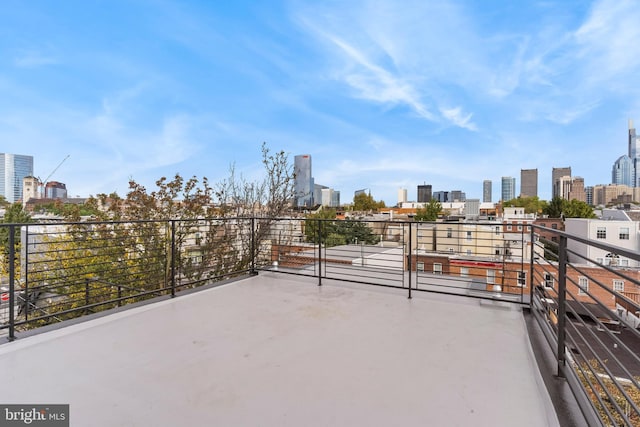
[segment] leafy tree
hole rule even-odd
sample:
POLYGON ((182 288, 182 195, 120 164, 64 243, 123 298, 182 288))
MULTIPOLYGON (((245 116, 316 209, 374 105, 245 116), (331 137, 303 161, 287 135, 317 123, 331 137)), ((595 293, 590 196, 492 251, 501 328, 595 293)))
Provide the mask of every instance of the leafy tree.
POLYGON ((563 213, 565 218, 596 218, 595 214, 592 207, 585 202, 574 199, 565 203, 563 213))
POLYGON ((539 214, 544 212, 548 204, 545 200, 541 200, 537 197, 517 197, 517 198, 509 200, 503 203, 503 206, 524 207, 525 209, 525 213, 532 213, 539 214))
POLYGON ((544 212, 548 217, 553 218, 561 218, 564 209, 565 199, 558 197, 554 197, 548 204, 544 212))
MULTIPOLYGON (((322 209, 314 214, 310 214, 306 216, 304 231, 307 242, 318 242, 318 233, 321 228, 321 237, 322 241, 327 241, 328 237, 331 233, 336 234, 333 226, 333 222, 328 220, 335 220, 336 216, 336 211, 333 209, 322 209)), ((337 235, 332 237, 334 240, 338 239, 337 235)), ((343 243, 333 244, 332 246, 336 246, 343 243)))
POLYGON ((379 237, 374 235, 372 229, 366 224, 360 221, 346 220, 335 220, 335 210, 323 210, 315 214, 308 215, 305 221, 305 235, 308 242, 318 243, 319 239, 328 247, 350 244, 360 243, 367 244, 375 244, 379 242, 379 237))
POLYGON ((353 211, 377 211, 378 209, 386 207, 384 201, 375 201, 371 194, 367 194, 363 192, 355 195, 353 201, 353 211))
MULTIPOLYGON (((6 224, 24 224, 32 222, 32 220, 29 213, 23 209, 22 203, 13 203, 6 208, 4 216, 0 222, 6 224)), ((6 274, 9 270, 9 262, 8 258, 10 250, 9 241, 10 228, 6 226, 2 226, 0 229, 0 245, 2 245, 2 272, 6 274)), ((20 237, 21 239, 20 227, 15 227, 14 234, 14 249, 16 256, 16 262, 20 251, 20 237)), ((16 265, 16 269, 20 266, 16 265)))
POLYGON ((563 217, 568 218, 594 218, 596 217, 592 207, 585 202, 579 201, 574 199, 570 201, 555 196, 550 202, 544 212, 551 218, 559 218, 563 217))
MULTIPOLYGON (((206 178, 200 180, 196 177, 186 179, 177 173, 172 179, 160 178, 151 192, 132 179, 126 197, 102 194, 88 200, 85 208, 96 213, 94 222, 77 222, 62 233, 52 233, 45 237, 47 251, 37 255, 39 268, 29 274, 32 287, 44 283, 66 296, 60 309, 68 309, 74 301, 85 300, 87 283, 91 284, 91 299, 106 297, 116 291, 151 296, 167 292, 173 280, 178 288, 192 287, 249 269, 253 260, 261 256, 268 260, 270 255, 265 240, 270 239, 275 220, 286 211, 293 196, 293 169, 286 154, 282 151, 272 154, 263 143, 262 152, 265 174, 264 179, 250 182, 235 174, 232 165, 230 178, 212 187, 206 178), (104 288, 103 295, 94 290, 104 288)), ((70 221, 77 221, 81 213, 77 208, 63 212, 70 221)))
POLYGON ((440 202, 433 198, 422 208, 417 209, 416 214, 413 218, 417 221, 436 221, 439 215, 442 210, 442 206, 440 202))

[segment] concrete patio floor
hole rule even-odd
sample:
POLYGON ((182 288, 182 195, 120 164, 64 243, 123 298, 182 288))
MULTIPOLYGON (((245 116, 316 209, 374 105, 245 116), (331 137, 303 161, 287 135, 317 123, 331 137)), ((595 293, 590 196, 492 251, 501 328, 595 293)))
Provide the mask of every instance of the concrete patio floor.
POLYGON ((558 426, 558 419, 537 366, 521 310, 517 304, 415 292, 412 300, 401 290, 329 281, 319 288, 315 279, 265 272, 257 276, 64 327, 0 345, 0 403, 69 403, 71 426, 516 426, 558 426))

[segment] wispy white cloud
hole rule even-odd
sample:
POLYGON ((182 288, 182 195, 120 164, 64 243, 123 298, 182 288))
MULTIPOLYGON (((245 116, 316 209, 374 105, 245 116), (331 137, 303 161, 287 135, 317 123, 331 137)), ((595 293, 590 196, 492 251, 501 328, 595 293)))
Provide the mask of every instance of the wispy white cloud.
POLYGON ((20 55, 14 58, 13 62, 15 66, 23 68, 32 68, 44 66, 49 65, 54 65, 59 63, 58 59, 50 55, 37 52, 25 52, 20 55))
MULTIPOLYGON (((471 121, 472 114, 462 114, 462 107, 451 108, 444 106, 444 100, 438 99, 438 82, 432 81, 427 68, 436 68, 437 58, 432 58, 428 65, 421 61, 410 61, 409 57, 425 57, 413 39, 421 40, 420 35, 413 35, 411 39, 398 40, 398 35, 404 31, 402 27, 388 28, 388 21, 394 22, 394 16, 386 15, 372 15, 371 8, 360 5, 353 5, 340 13, 343 18, 334 20, 326 15, 318 14, 313 11, 305 11, 298 14, 298 22, 314 37, 327 45, 326 52, 330 57, 329 63, 333 65, 332 76, 348 85, 353 91, 353 96, 378 103, 394 106, 407 106, 419 117, 434 123, 442 123, 474 130, 478 127, 471 121), (419 49, 409 53, 401 47, 404 41, 419 49), (370 28, 371 22, 380 23, 382 27, 370 28), (366 15, 366 19, 358 15, 362 10, 366 15)), ((387 13, 376 4, 366 4, 382 14, 387 13)), ((398 15, 398 9, 391 12, 398 15)), ((395 22, 401 26, 403 22, 395 22)))

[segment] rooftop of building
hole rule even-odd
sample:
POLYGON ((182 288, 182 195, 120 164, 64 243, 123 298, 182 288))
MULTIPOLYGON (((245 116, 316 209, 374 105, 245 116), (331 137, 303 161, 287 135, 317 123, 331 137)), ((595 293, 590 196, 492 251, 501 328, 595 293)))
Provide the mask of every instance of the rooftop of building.
POLYGON ((45 402, 70 404, 72 425, 134 425, 500 425, 539 426, 580 425, 567 419, 567 411, 557 411, 557 398, 549 394, 527 328, 527 320, 519 304, 418 292, 411 300, 399 290, 328 280, 317 286, 317 279, 263 272, 256 276, 95 318, 28 336, 0 346, 1 381, 0 400, 5 403, 45 402))

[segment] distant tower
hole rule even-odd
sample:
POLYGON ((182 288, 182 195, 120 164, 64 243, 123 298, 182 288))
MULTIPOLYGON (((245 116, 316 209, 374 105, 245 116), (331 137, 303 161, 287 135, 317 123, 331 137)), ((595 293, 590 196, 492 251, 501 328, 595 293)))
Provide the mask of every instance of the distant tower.
POLYGON ((538 197, 538 168, 534 169, 521 169, 521 186, 520 197, 538 197))
POLYGON ((4 153, 0 153, 0 195, 4 196, 9 203, 14 203, 22 199, 23 193, 23 178, 34 175, 33 168, 33 156, 12 154, 4 153))
POLYGON ((628 156, 630 159, 632 164, 631 177, 632 187, 640 187, 640 138, 636 134, 636 130, 634 127, 633 120, 629 119, 628 124, 628 156))
POLYGON ((623 155, 617 159, 614 163, 612 170, 612 184, 622 185, 626 185, 633 188, 633 162, 631 158, 627 155, 623 155))
POLYGON ((558 168, 552 168, 552 198, 561 197, 562 191, 562 187, 559 181, 562 178, 567 176, 571 177, 571 167, 562 167, 558 168))
POLYGON ((22 195, 23 206, 31 199, 36 199, 40 198, 40 190, 39 192, 40 180, 37 178, 32 176, 28 176, 23 178, 23 197, 22 195))
POLYGON ((568 195, 568 200, 578 200, 586 203, 587 199, 586 192, 584 182, 584 178, 575 176, 571 180, 571 184, 570 189, 568 195))
POLYGON ((516 179, 512 177, 502 177, 502 201, 504 202, 515 198, 516 184, 516 179))
POLYGON ((398 188, 398 205, 400 205, 403 203, 407 202, 407 189, 400 188, 399 190, 398 188))
POLYGON ((492 181, 490 180, 484 180, 483 183, 483 201, 484 203, 488 203, 492 202, 492 181))
POLYGON ((427 203, 431 201, 432 195, 432 185, 428 185, 424 184, 425 185, 418 185, 417 188, 417 202, 420 203, 427 203))
POLYGON ((294 169, 295 177, 294 181, 295 201, 295 205, 298 207, 312 207, 314 204, 314 184, 312 176, 312 167, 311 156, 307 154, 303 155, 298 155, 294 157, 294 169))
POLYGON ((45 188, 45 198, 56 199, 67 199, 67 193, 66 184, 55 181, 51 181, 46 183, 45 188))

